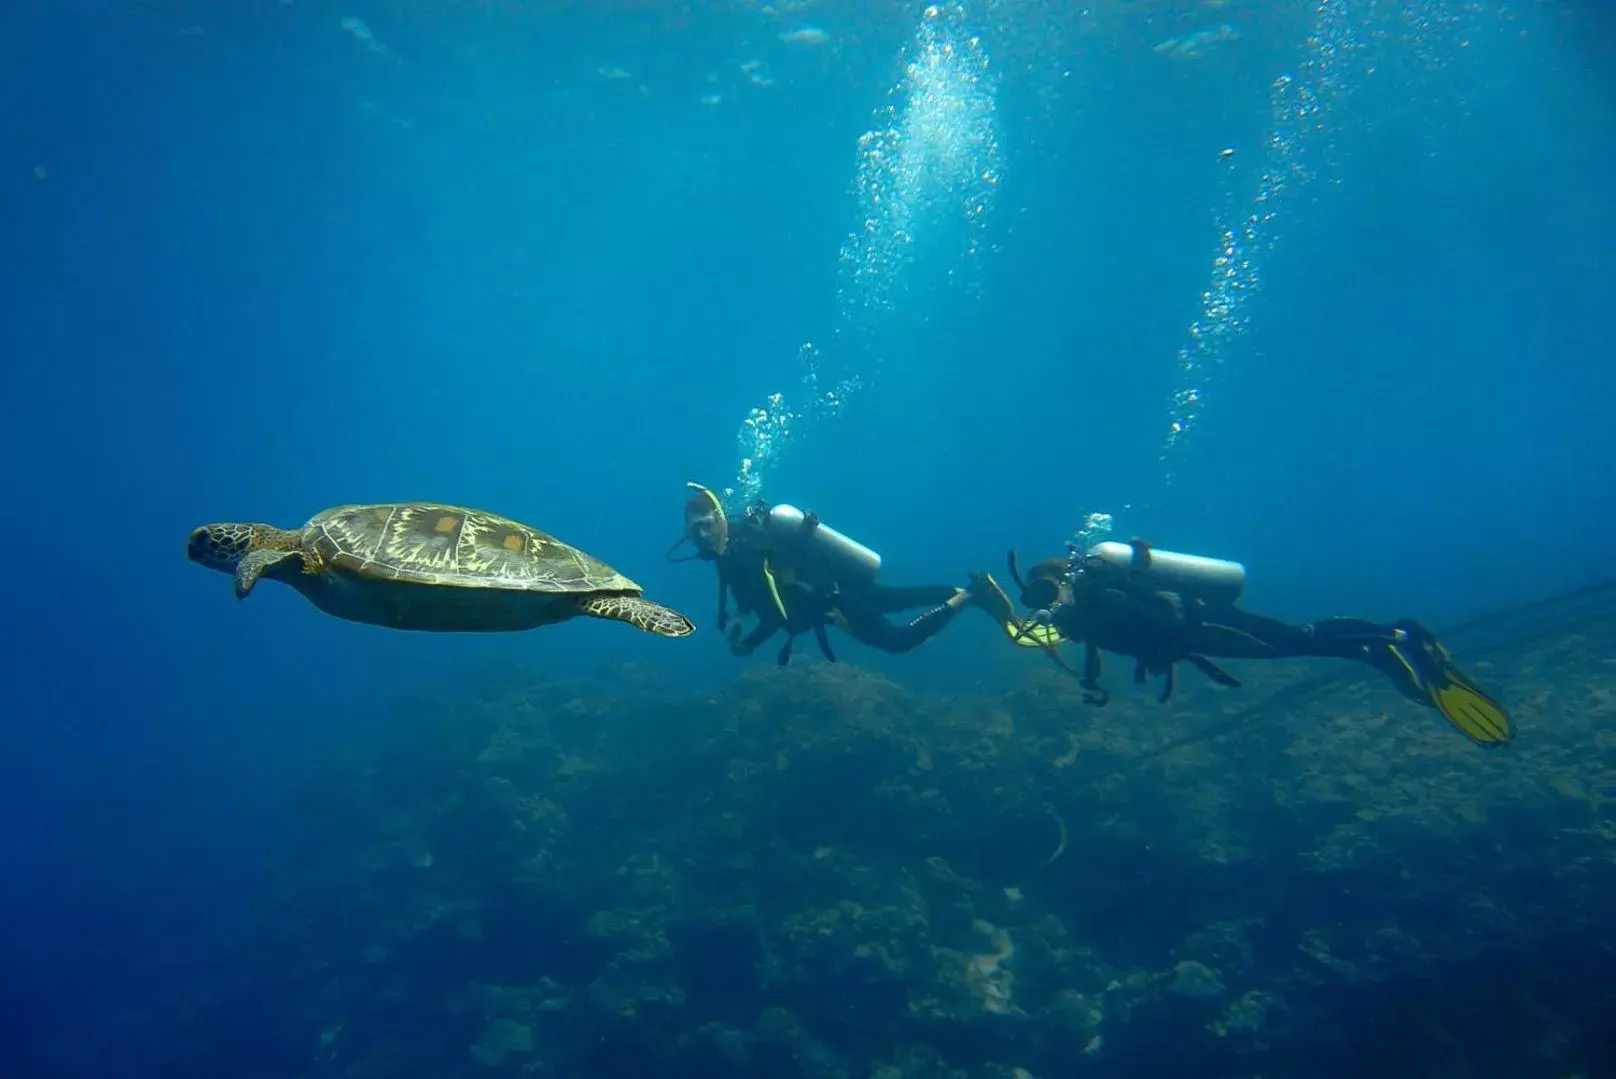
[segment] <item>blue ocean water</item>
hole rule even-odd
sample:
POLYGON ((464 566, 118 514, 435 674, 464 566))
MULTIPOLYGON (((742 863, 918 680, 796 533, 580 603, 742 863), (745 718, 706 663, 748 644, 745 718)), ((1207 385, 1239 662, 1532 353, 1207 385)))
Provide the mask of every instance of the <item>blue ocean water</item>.
MULTIPOLYGON (((6 448, 12 494, 6 736, 0 758, 0 976, 9 1004, 0 1039, 14 1075, 99 1074, 134 1031, 97 1026, 194 972, 284 839, 275 808, 332 738, 388 724, 394 701, 483 669, 572 676, 639 660, 668 668, 688 687, 722 687, 773 652, 738 661, 711 627, 709 567, 666 564, 687 482, 736 486, 748 413, 777 392, 802 402, 805 341, 850 385, 837 415, 803 406, 761 485, 881 551, 893 583, 964 582, 968 572, 1059 553, 1089 512, 1114 514, 1117 532, 1246 563, 1250 607, 1298 622, 1337 613, 1445 624, 1609 578, 1615 372, 1607 318, 1616 307, 1616 97, 1603 53, 1615 31, 1603 4, 1495 3, 964 4, 929 17, 923 5, 826 2, 772 15, 759 4, 14 2, 0 16, 6 448), (501 638, 395 634, 321 617, 289 589, 265 588, 238 605, 225 578, 185 562, 185 534, 213 519, 297 525, 329 504, 411 499, 478 505, 533 523, 606 560, 699 623, 696 637, 671 643, 596 621, 501 638), (873 276, 850 277, 845 249, 869 215, 866 131, 892 129, 891 154, 931 146, 931 164, 897 176, 915 205, 906 247, 880 202, 873 276), (1231 222, 1239 311, 1207 314, 1231 222), (1155 47, 1227 24, 1239 31, 1189 57, 1155 47), (1163 450, 1186 386, 1203 396, 1183 437, 1163 450), (1197 321, 1221 342, 1182 362, 1197 321)), ((994 688, 1023 667, 986 624, 962 624, 911 656, 842 656, 927 690, 994 688)))

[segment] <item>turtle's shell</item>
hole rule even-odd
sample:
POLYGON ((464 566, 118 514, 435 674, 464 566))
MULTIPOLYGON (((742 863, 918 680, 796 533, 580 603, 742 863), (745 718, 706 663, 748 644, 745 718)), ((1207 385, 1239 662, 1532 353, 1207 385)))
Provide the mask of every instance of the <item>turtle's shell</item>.
POLYGON ((395 581, 443 587, 553 593, 641 593, 641 587, 606 564, 537 529, 488 512, 429 502, 335 506, 313 517, 303 529, 302 544, 326 571, 370 581, 395 581))

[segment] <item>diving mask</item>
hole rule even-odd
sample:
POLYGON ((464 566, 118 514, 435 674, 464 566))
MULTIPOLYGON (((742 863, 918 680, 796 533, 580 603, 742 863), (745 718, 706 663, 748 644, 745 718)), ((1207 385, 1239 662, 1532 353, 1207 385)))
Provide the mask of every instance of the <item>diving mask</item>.
POLYGON ((1009 564, 1011 576, 1019 591, 1019 597, 1023 606, 1032 610, 1048 609, 1056 605, 1065 594, 1071 566, 1068 558, 1047 559, 1030 566, 1024 579, 1021 573, 1015 551, 1010 551, 1009 564))
POLYGON ((668 550, 668 561, 714 560, 722 556, 728 548, 729 529, 727 515, 718 496, 705 486, 688 481, 686 487, 695 492, 684 505, 684 525, 682 537, 668 550), (688 541, 696 551, 693 556, 674 558, 672 553, 688 541))

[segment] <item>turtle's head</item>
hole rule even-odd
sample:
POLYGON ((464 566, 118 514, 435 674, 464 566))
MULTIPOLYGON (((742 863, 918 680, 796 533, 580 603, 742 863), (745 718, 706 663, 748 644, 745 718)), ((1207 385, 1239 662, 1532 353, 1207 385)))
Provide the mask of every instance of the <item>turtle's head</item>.
POLYGON ((254 525, 242 523, 214 523, 197 528, 188 536, 187 557, 192 561, 206 567, 233 574, 239 561, 257 545, 258 530, 254 525))

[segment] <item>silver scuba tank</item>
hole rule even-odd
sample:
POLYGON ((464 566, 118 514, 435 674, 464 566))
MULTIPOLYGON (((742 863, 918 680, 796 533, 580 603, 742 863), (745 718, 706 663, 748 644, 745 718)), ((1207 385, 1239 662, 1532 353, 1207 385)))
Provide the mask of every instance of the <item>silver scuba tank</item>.
POLYGON ((801 510, 788 504, 778 504, 768 510, 768 529, 771 535, 791 546, 801 545, 802 554, 820 561, 833 577, 854 580, 868 580, 874 578, 880 570, 882 560, 879 554, 822 522, 809 532, 804 532, 805 515, 801 510))
POLYGON ((1103 541, 1089 548, 1087 555, 1117 567, 1142 573, 1146 579, 1166 589, 1209 601, 1221 603, 1235 603, 1242 593, 1246 578, 1245 566, 1236 562, 1180 553, 1153 547, 1149 548, 1149 563, 1135 561, 1134 548, 1125 542, 1103 541))

